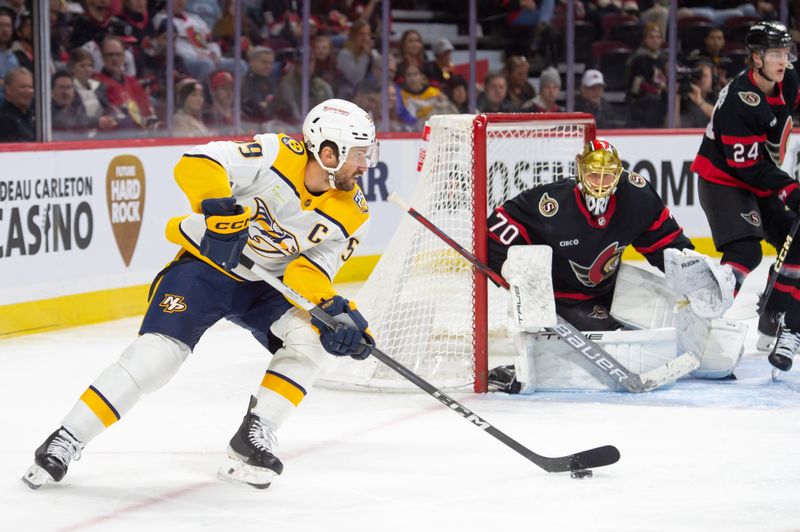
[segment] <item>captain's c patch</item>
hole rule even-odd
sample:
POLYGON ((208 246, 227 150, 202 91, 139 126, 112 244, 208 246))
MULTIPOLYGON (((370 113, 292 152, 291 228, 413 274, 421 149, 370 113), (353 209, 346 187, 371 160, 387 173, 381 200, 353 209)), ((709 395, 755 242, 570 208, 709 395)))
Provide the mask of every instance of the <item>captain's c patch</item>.
POLYGON ((166 294, 159 306, 163 308, 163 312, 167 313, 184 312, 188 308, 183 296, 176 295, 170 294, 166 294))

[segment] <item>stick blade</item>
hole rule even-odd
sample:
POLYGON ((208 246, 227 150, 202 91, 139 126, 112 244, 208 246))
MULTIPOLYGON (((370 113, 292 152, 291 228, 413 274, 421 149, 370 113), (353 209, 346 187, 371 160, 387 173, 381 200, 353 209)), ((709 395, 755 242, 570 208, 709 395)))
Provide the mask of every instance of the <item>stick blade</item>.
POLYGON ((564 472, 585 469, 589 469, 611 465, 619 461, 621 456, 619 451, 614 445, 606 445, 599 447, 579 452, 569 455, 556 458, 546 458, 537 464, 548 472, 564 472))

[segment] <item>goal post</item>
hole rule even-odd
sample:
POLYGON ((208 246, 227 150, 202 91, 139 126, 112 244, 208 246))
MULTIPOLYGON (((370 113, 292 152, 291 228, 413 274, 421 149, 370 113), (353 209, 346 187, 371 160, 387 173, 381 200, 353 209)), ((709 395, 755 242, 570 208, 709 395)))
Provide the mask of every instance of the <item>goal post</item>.
MULTIPOLYGON (((440 239, 409 216, 404 216, 375 268, 355 298, 382 350, 441 389, 486 392, 489 361, 494 346, 505 340, 506 295, 440 239)), ((438 115, 428 120, 429 134, 424 159, 410 204, 484 263, 487 258, 487 214, 498 205, 534 185, 571 177, 575 174, 575 158, 585 142, 596 136, 592 115, 577 113, 506 114, 438 115)), ((322 386, 403 391, 409 384, 376 360, 354 361, 337 359, 319 381, 322 386)))

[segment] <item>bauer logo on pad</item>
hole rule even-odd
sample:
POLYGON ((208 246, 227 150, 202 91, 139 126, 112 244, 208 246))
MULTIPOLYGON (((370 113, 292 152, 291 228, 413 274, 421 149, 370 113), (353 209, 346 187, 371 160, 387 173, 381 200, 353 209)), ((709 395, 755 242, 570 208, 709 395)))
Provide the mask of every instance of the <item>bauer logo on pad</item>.
POLYGON ((131 155, 121 155, 112 159, 108 166, 106 184, 106 194, 108 210, 113 233, 119 250, 126 266, 130 265, 137 242, 141 227, 145 201, 145 175, 142 162, 138 157, 131 155))

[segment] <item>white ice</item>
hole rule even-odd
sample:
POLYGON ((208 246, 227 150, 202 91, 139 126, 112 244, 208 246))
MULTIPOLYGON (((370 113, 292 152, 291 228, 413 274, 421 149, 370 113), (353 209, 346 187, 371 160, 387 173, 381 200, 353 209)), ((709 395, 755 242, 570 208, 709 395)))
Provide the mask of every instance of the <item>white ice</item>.
MULTIPOLYGON (((618 393, 543 393, 527 396, 456 394, 458 400, 537 453, 554 456, 606 444, 615 444, 623 454, 619 464, 594 470, 594 479, 574 480, 567 474, 548 474, 424 394, 385 394, 314 389, 279 435, 285 472, 268 490, 261 491, 216 480, 216 470, 266 367, 267 355, 247 333, 225 322, 210 330, 176 377, 163 389, 143 399, 131 413, 89 445, 63 481, 32 492, 19 479, 32 461, 33 453, 95 376, 135 337, 139 319, 126 319, 110 323, 0 340, 0 530, 130 530, 345 531, 599 530, 612 531, 779 531, 800 530, 800 367, 773 384, 765 357, 754 352, 754 332, 750 335, 746 357, 736 373, 740 380, 724 382, 682 381, 672 387, 641 395, 618 393)), ((730 314, 755 326, 755 292, 763 287, 764 267, 750 278, 730 314)))

